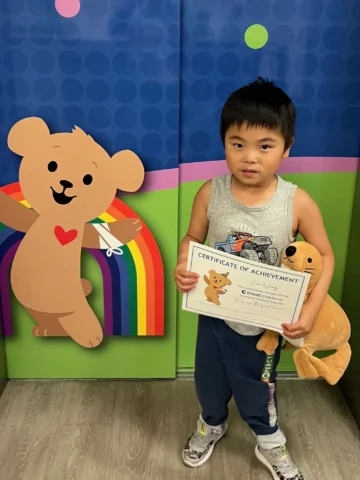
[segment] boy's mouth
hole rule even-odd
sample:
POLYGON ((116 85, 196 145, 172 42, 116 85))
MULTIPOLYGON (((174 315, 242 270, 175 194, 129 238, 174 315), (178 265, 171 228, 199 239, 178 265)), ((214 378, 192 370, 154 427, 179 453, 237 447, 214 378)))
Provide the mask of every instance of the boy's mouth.
POLYGON ((242 173, 247 176, 252 176, 258 173, 256 170, 250 169, 245 169, 241 170, 242 173))

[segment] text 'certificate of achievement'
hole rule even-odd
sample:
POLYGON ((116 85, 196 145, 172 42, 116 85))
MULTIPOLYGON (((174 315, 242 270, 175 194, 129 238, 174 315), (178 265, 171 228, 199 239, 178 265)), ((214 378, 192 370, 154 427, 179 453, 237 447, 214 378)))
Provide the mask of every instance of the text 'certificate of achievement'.
POLYGON ((183 301, 182 308, 188 311, 203 314, 224 320, 242 323, 282 333, 281 323, 293 324, 298 320, 308 286, 310 275, 305 273, 293 271, 289 269, 265 265, 259 262, 249 260, 219 251, 197 243, 190 242, 187 270, 200 274, 199 281, 193 290, 183 295, 183 301))

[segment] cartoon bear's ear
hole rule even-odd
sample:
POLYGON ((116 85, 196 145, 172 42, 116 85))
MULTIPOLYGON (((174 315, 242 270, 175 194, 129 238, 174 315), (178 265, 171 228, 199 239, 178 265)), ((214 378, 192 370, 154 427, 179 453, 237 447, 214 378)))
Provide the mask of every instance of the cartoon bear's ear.
POLYGON ((112 173, 117 180, 117 189, 128 192, 135 192, 140 188, 144 180, 145 173, 143 164, 138 156, 133 152, 129 150, 125 150, 118 152, 111 158, 112 166, 112 173))
POLYGON ((19 155, 22 156, 41 147, 43 142, 50 134, 49 128, 41 118, 35 117, 29 117, 24 119, 23 119, 14 124, 9 133, 8 138, 8 145, 10 150, 19 155))

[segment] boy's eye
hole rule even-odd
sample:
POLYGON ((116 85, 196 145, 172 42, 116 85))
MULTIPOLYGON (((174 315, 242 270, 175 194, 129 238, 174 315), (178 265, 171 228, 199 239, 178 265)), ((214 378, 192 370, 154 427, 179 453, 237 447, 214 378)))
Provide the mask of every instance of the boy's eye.
POLYGON ((271 148, 270 145, 263 145, 259 148, 262 148, 264 150, 270 149, 271 148))
POLYGON ((235 143, 234 146, 237 148, 241 148, 242 146, 243 145, 239 143, 235 143))

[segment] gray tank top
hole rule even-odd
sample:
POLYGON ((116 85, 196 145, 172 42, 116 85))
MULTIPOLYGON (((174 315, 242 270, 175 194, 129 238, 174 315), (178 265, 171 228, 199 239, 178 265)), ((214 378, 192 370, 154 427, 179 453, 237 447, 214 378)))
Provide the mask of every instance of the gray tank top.
MULTIPOLYGON (((295 240, 292 233, 292 219, 294 194, 297 186, 277 176, 278 181, 276 190, 271 200, 265 205, 258 207, 247 207, 235 199, 231 191, 231 173, 213 178, 209 205, 208 210, 209 230, 208 235, 210 247, 248 259, 266 264, 280 266, 281 262, 281 254, 285 247, 295 240)), ((225 321, 229 326, 240 334, 252 336, 262 333, 263 329, 233 322, 225 321)))

